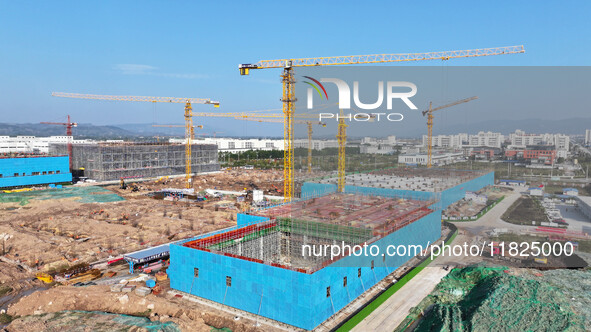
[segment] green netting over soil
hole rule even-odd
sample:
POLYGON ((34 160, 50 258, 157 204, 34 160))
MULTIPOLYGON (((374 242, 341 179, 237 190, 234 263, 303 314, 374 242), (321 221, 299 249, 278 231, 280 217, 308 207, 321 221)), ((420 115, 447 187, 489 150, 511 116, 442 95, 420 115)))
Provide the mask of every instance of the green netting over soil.
POLYGON ((218 328, 212 327, 211 330, 211 332, 232 332, 232 330, 228 328, 218 328))
MULTIPOLYGON (((562 280, 562 282, 549 282, 552 271, 545 274, 522 271, 507 273, 504 267, 496 268, 478 266, 452 270, 437 286, 434 291, 417 306, 411 310, 411 314, 398 330, 403 326, 409 326, 412 321, 416 321, 413 331, 586 331, 586 314, 573 305, 571 296, 562 286, 569 283, 569 275, 571 271, 561 270, 566 272, 565 276, 551 277, 556 281, 562 280), (418 319, 423 312, 423 319, 418 319)), ((581 309, 591 301, 590 282, 582 282, 573 286, 571 292, 578 293, 577 297, 586 297, 588 301, 580 301, 581 309)), ((591 273, 580 271, 587 276, 579 276, 581 280, 589 280, 591 273)))
POLYGON ((101 203, 121 201, 125 199, 104 188, 96 186, 85 186, 83 187, 68 187, 52 189, 37 190, 14 193, 0 193, 0 203, 17 203, 22 206, 29 204, 29 200, 46 200, 50 199, 75 198, 82 203, 101 203))
POLYGON ((169 322, 150 321, 148 318, 99 312, 73 311, 61 311, 63 312, 49 313, 40 315, 28 316, 19 319, 12 324, 17 327, 28 326, 27 324, 37 327, 41 322, 43 331, 95 331, 99 332, 126 331, 141 331, 154 332, 158 331, 167 332, 181 332, 181 330, 175 323, 169 322))

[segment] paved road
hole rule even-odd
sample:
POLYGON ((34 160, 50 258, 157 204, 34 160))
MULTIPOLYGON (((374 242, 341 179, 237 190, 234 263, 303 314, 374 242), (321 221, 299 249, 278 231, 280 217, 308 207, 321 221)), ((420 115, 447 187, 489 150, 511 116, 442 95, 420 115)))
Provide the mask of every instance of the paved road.
POLYGON ((502 221, 501 216, 521 195, 520 191, 523 189, 516 189, 515 191, 505 196, 505 198, 477 221, 461 222, 454 223, 458 228, 458 229, 467 231, 475 235, 482 235, 485 231, 494 229, 495 228, 505 228, 511 231, 521 231, 527 229, 527 226, 516 225, 502 221))
POLYGON ((429 266, 425 268, 393 295, 354 328, 351 330, 354 332, 377 331, 393 331, 407 316, 411 308, 419 304, 421 300, 427 296, 448 272, 440 267, 431 267, 429 266))
POLYGON ((591 234, 591 221, 589 220, 577 210, 574 206, 565 204, 556 204, 555 207, 560 211, 562 216, 568 224, 568 230, 569 230, 591 234))

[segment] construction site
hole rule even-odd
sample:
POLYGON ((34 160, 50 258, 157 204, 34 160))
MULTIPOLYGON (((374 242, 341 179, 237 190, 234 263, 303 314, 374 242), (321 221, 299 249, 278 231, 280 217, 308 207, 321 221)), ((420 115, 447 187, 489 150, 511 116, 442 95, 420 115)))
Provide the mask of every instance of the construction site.
MULTIPOLYGON (((71 145, 71 153, 73 164, 73 169, 83 170, 83 176, 96 181, 103 181, 138 178, 149 178, 185 174, 186 161, 185 144, 155 143, 119 143, 75 144, 71 145)), ((217 146, 204 144, 191 144, 191 169, 195 174, 219 171, 218 155, 217 146)), ((55 155, 68 154, 68 144, 50 144, 50 153, 55 155)))
MULTIPOLYGON (((376 65, 475 58, 526 53, 523 45, 415 53, 400 53, 276 59, 237 64, 236 78, 264 69, 280 73, 281 108, 233 112, 218 112, 220 100, 200 97, 166 97, 165 93, 193 91, 215 96, 215 83, 223 80, 220 98, 229 98, 228 109, 249 107, 257 95, 225 76, 211 61, 196 73, 178 55, 178 67, 167 68, 165 56, 149 64, 150 50, 139 56, 116 54, 112 60, 93 63, 103 69, 94 76, 119 74, 99 82, 122 82, 103 86, 80 81, 73 84, 51 79, 54 88, 93 87, 97 93, 111 87, 122 95, 52 92, 50 109, 85 110, 75 115, 82 122, 104 114, 115 114, 127 103, 134 103, 115 119, 123 128, 97 140, 74 141, 76 123, 67 115, 66 122, 40 122, 35 125, 58 125, 67 131, 59 140, 44 140, 49 153, 8 156, 0 160, 0 331, 31 331, 248 331, 374 331, 590 330, 588 272, 576 271, 573 286, 561 284, 567 273, 540 270, 587 267, 586 258, 578 251, 591 243, 583 222, 576 232, 561 228, 527 228, 525 224, 508 224, 500 218, 523 193, 495 183, 494 165, 469 170, 442 168, 433 141, 435 113, 476 100, 478 89, 448 87, 448 67, 442 66, 433 88, 409 82, 387 82, 388 106, 382 106, 384 79, 379 79, 378 103, 367 104, 360 102, 358 81, 353 82, 353 104, 370 113, 345 114, 357 110, 350 105, 350 89, 344 80, 306 73, 308 67, 376 65), (533 256, 521 260, 505 255, 504 241, 526 239, 518 236, 545 231, 554 235, 544 239, 578 249, 568 260, 563 252, 545 260, 533 256), (215 137, 232 126, 226 122, 207 128, 204 117, 280 124, 283 142, 270 142, 280 135, 259 131, 248 136, 245 127, 224 145, 225 155, 215 137), (401 108, 413 110, 407 114, 427 132, 421 145, 415 137, 403 137, 406 143, 396 144, 395 136, 402 128, 388 114, 384 133, 373 126, 381 111, 401 108), (487 249, 464 260, 459 256, 436 254, 433 247, 453 244, 487 249), (168 141, 144 127, 183 127, 184 135, 170 135, 168 141), (370 134, 357 136, 352 127, 361 114, 365 114, 370 134), (162 120, 178 124, 157 123, 157 104, 179 108, 160 116, 162 120), (127 90, 158 91, 159 96, 125 95, 127 90), (336 121, 328 126, 316 113, 326 110, 336 121), (219 163, 222 158, 235 154, 240 164, 219 163), (376 155, 382 151, 392 158, 378 166, 376 155), (147 108, 153 108, 154 122, 136 123, 146 119, 147 108), (245 136, 269 139, 255 147, 245 136), (258 150, 284 153, 259 159, 258 150), (403 152, 415 157, 413 161, 397 162, 403 152), (215 140, 198 140, 204 128, 215 140), (128 137, 124 128, 145 128, 128 137), (301 153, 296 167, 295 158, 296 140, 301 153), (360 156, 347 159, 348 147, 360 156), (392 92, 392 88, 410 88, 410 92, 392 92), (307 130, 295 136, 296 124, 307 130), (193 111, 197 105, 214 111, 193 111), (327 91, 321 83, 336 84, 327 91)), ((208 22, 204 29, 183 37, 200 46, 223 48, 224 41, 210 35, 208 22)), ((270 44, 255 44, 259 38, 248 38, 252 46, 237 46, 256 55, 270 44)), ((468 161, 471 150, 450 152, 449 162, 468 161)), ((191 60, 207 53, 201 48, 195 51, 191 42, 182 45, 191 60)), ((113 35, 107 46, 124 49, 132 38, 119 45, 113 35)), ((265 28, 253 32, 281 33, 283 40, 289 31, 265 28)), ((235 29, 245 36, 255 20, 235 29)), ((265 75, 250 80, 268 85, 265 75)), ((169 44, 157 52, 173 52, 169 44)), ((163 36, 173 41, 178 31, 163 36)), ((135 34, 149 27, 134 27, 135 34)), ((8 153, 21 153, 11 145, 8 153)), ((20 141, 34 142, 33 135, 20 141)), ((87 50, 79 46, 72 54, 87 50)))
POLYGON ((172 288, 200 297, 304 329, 311 330, 336 313, 375 284, 414 257, 414 253, 401 257, 386 257, 354 256, 344 253, 337 258, 324 255, 303 256, 303 248, 308 245, 323 246, 336 243, 355 247, 373 243, 383 249, 390 243, 413 244, 425 245, 438 240, 441 236, 440 211, 435 200, 412 200, 394 196, 388 197, 339 193, 300 201, 263 210, 254 214, 238 216, 238 226, 211 236, 194 238, 171 245, 171 264, 168 270, 172 288))
MULTIPOLYGON (((486 171, 454 170, 430 168, 426 169, 418 168, 391 168, 388 169, 364 173, 346 174, 345 181, 344 191, 348 192, 363 192, 372 193, 376 195, 385 193, 424 199, 437 195, 441 197, 442 209, 464 197, 467 191, 477 191, 483 188, 494 184, 494 173, 486 171)), ((330 192, 336 191, 339 178, 333 176, 307 180, 302 185, 302 197, 309 197, 330 192)))

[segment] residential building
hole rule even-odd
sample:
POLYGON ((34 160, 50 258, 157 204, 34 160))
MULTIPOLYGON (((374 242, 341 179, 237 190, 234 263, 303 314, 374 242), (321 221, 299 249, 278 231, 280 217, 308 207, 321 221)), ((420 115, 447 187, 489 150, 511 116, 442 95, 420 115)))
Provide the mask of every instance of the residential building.
POLYGON ((361 140, 360 151, 361 153, 384 154, 391 154, 396 152, 396 137, 392 135, 384 139, 377 138, 371 137, 365 137, 361 140))
MULTIPOLYGON (((228 138, 205 138, 201 139, 194 139, 193 144, 216 144, 219 152, 230 152, 234 153, 249 150, 284 150, 284 143, 282 139, 260 139, 254 138, 250 139, 228 138)), ((186 139, 170 139, 169 143, 184 143, 186 139)))
POLYGON ((552 145, 557 152, 557 157, 567 158, 570 145, 570 137, 562 134, 528 134, 521 130, 516 130, 515 133, 509 134, 510 144, 509 149, 522 149, 531 145, 552 145))
MULTIPOLYGON (((465 133, 461 133, 454 135, 437 135, 432 137, 432 146, 435 147, 459 149, 465 147, 482 147, 501 148, 505 138, 501 133, 493 132, 485 132, 481 131, 477 134, 469 135, 465 133)), ((423 134, 423 146, 428 146, 428 136, 423 134)))

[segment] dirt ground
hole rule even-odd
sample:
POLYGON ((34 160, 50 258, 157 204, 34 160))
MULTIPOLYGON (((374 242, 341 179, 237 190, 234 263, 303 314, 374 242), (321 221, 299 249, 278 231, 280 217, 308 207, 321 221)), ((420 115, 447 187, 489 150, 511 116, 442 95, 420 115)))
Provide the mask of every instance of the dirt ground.
MULTIPOLYGON (((123 201, 106 203, 81 203, 72 198, 48 200, 31 200, 29 204, 21 206, 16 203, 0 203, 0 232, 14 236, 6 242, 7 252, 5 257, 31 267, 46 269, 66 264, 73 264, 80 261, 91 262, 148 247, 235 225, 236 210, 215 211, 215 205, 221 201, 213 201, 197 204, 192 204, 153 199, 144 195, 151 191, 163 188, 184 188, 184 179, 176 179, 167 183, 145 182, 140 183, 141 191, 122 190, 115 186, 105 187, 127 199, 123 201)), ((237 190, 244 186, 250 188, 251 183, 256 185, 273 183, 282 175, 277 171, 238 171, 232 170, 216 174, 196 176, 194 182, 198 190, 215 187, 225 190, 237 190)))
MULTIPOLYGON (((183 300, 152 295, 142 298, 134 294, 128 294, 128 300, 121 300, 122 293, 111 293, 106 286, 73 287, 67 286, 57 286, 47 290, 33 291, 46 286, 34 278, 37 271, 53 272, 82 262, 91 263, 152 246, 236 225, 236 209, 218 210, 215 206, 224 203, 231 207, 236 203, 231 197, 221 201, 214 199, 203 202, 176 202, 151 198, 146 194, 164 188, 184 188, 184 177, 137 183, 139 191, 123 190, 116 184, 105 188, 123 197, 123 201, 104 203, 81 203, 76 197, 44 200, 32 199, 24 206, 16 202, 0 204, 0 232, 12 235, 6 242, 6 254, 0 257, 0 289, 5 295, 4 299, 24 296, 10 305, 8 312, 12 315, 22 316, 69 310, 102 311, 132 315, 146 311, 148 305, 153 304, 151 319, 171 319, 186 331, 210 331, 210 326, 229 327, 235 331, 249 331, 253 328, 225 316, 220 312, 183 300)), ((240 191, 246 189, 263 189, 265 194, 282 195, 275 188, 282 189, 281 171, 241 170, 227 170, 220 173, 196 176, 192 180, 196 191, 216 188, 222 190, 240 191)), ((10 331, 19 331, 31 321, 17 320, 12 323, 10 331)))
MULTIPOLYGON (((234 320, 234 316, 224 312, 216 311, 208 307, 163 293, 159 295, 150 294, 144 298, 133 293, 114 293, 110 292, 109 286, 91 286, 83 287, 61 286, 46 290, 36 292, 11 305, 7 312, 10 316, 19 316, 40 315, 68 310, 96 311, 148 317, 152 321, 166 322, 171 321, 175 323, 184 331, 210 331, 212 326, 219 328, 227 327, 234 331, 254 331, 263 329, 263 325, 258 329, 254 327, 255 322, 249 321, 248 319, 234 320)), ((30 325, 30 319, 16 319, 6 329, 10 331, 34 331, 30 325)), ((279 330, 268 326, 264 326, 265 331, 279 330)), ((41 326, 34 326, 38 331, 44 328, 42 319, 41 326)))
MULTIPOLYGON (((217 189, 233 191, 241 191, 245 189, 249 190, 256 189, 263 190, 264 194, 275 195, 280 195, 280 192, 283 188, 283 171, 279 170, 256 170, 234 169, 228 169, 218 173, 198 175, 192 178, 193 187, 196 192, 200 192, 206 189, 217 189)), ((163 176, 159 181, 139 182, 140 192, 161 190, 167 188, 184 188, 186 181, 184 177, 168 178, 163 176)), ((118 185, 105 187, 117 193, 121 193, 125 195, 129 190, 125 191, 120 190, 118 185)))
MULTIPOLYGON (((471 200, 462 199, 457 202, 451 205, 444 211, 444 215, 451 217, 469 217, 477 215, 481 210, 487 206, 486 204, 482 204, 471 200)), ((494 201, 510 193, 513 189, 502 187, 492 186, 488 186, 476 192, 480 195, 486 195, 488 198, 488 202, 494 201)))

